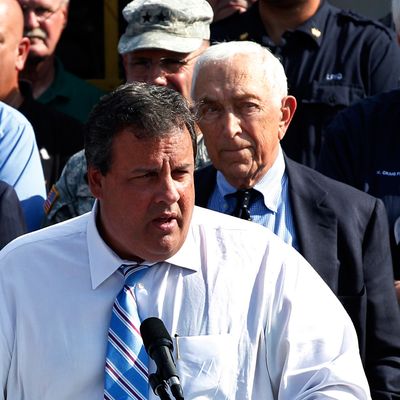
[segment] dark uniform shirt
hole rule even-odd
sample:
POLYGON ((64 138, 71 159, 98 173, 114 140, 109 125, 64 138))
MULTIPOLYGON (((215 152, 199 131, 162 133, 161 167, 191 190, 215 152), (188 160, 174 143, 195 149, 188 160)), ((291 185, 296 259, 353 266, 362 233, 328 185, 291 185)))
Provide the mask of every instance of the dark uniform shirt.
POLYGON ((257 2, 246 13, 236 14, 211 25, 211 38, 213 42, 227 40, 251 40, 266 46, 281 60, 288 78, 289 93, 297 98, 298 107, 293 120, 282 142, 282 146, 288 156, 308 166, 315 167, 326 125, 338 111, 360 99, 371 95, 398 87, 400 70, 400 51, 394 37, 394 33, 379 23, 360 16, 350 11, 341 10, 322 0, 320 7, 314 16, 296 29, 283 34, 280 45, 276 46, 269 38, 261 21, 257 2))
POLYGON ((391 231, 392 246, 394 250, 395 270, 396 279, 400 279, 400 238, 395 236, 395 226, 398 230, 400 226, 400 104, 400 90, 395 90, 366 99, 339 113, 327 128, 324 145, 321 150, 318 168, 324 174, 353 186, 383 200, 387 209, 391 231))
POLYGON ((48 89, 36 99, 41 103, 48 105, 57 110, 79 120, 83 123, 86 122, 88 116, 91 110, 105 92, 72 74, 66 70, 60 60, 56 57, 55 62, 55 76, 54 80, 48 89))
POLYGON ((46 189, 49 190, 52 185, 57 181, 61 174, 63 168, 70 156, 83 148, 84 141, 83 132, 83 124, 77 120, 46 105, 40 103, 33 99, 31 89, 27 82, 20 81, 20 90, 24 99, 18 110, 25 116, 32 125, 39 151, 46 182, 46 189))

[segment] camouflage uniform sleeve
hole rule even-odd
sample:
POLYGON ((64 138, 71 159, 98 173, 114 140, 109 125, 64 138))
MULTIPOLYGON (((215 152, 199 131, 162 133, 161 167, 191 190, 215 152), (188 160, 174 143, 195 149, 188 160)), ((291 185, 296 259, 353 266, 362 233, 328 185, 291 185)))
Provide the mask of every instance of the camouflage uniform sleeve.
POLYGON ((94 199, 89 189, 86 177, 87 173, 86 159, 82 150, 71 157, 66 164, 58 181, 54 184, 49 193, 44 206, 46 216, 43 226, 51 225, 75 217, 91 210, 94 202, 94 199))
POLYGON ((197 139, 197 151, 196 158, 195 169, 199 169, 206 166, 210 164, 211 162, 209 158, 207 150, 204 142, 204 138, 202 134, 198 134, 197 139))

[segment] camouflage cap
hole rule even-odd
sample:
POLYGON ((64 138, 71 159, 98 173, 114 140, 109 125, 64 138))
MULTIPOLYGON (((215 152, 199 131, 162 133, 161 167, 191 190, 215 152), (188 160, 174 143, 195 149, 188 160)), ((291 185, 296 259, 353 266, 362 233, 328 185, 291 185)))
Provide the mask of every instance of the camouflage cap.
POLYGON ((128 23, 125 33, 121 37, 118 46, 118 50, 121 55, 139 49, 161 49, 184 53, 192 52, 201 47, 202 41, 210 39, 210 26, 213 16, 212 8, 206 0, 132 0, 123 10, 123 15, 128 23))

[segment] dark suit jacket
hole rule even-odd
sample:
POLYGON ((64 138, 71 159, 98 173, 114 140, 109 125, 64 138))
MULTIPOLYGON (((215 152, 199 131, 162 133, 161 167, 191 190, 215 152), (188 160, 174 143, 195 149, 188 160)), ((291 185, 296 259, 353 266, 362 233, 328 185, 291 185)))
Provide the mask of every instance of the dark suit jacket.
MULTIPOLYGON (((361 356, 371 388, 373 399, 400 399, 400 311, 394 291, 392 263, 389 242, 389 232, 386 213, 382 201, 349 186, 326 177, 315 171, 284 157, 289 181, 289 193, 296 231, 301 253, 314 268, 338 297, 354 323, 358 336, 361 356)), ((210 166, 195 172, 196 205, 207 207, 208 200, 216 184, 216 169, 210 166)))
POLYGON ((17 196, 13 187, 2 181, 0 181, 0 249, 4 247, 10 241, 26 232, 26 228, 24 218, 18 197, 17 196))

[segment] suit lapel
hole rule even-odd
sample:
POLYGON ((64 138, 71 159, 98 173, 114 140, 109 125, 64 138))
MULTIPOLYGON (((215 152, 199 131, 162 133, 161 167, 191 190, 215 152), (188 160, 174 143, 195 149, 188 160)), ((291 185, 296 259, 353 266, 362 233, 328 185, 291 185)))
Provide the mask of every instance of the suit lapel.
MULTIPOLYGON (((320 183, 314 180, 311 170, 285 157, 286 169, 289 180, 289 192, 294 222, 301 254, 314 268, 324 280, 333 290, 337 289, 337 269, 339 268, 337 254, 337 219, 334 212, 326 205, 327 192, 321 187, 320 183)), ((206 207, 216 183, 216 170, 212 165, 195 171, 196 205, 206 207)))
POLYGON ((285 157, 286 169, 289 180, 289 194, 291 202, 293 217, 300 249, 300 252, 304 257, 314 268, 324 280, 333 290, 337 289, 337 271, 338 267, 337 248, 337 219, 334 212, 327 206, 325 200, 328 193, 314 180, 309 169, 290 160, 285 157))
POLYGON ((205 167, 195 171, 194 175, 195 189, 195 205, 207 208, 209 199, 215 187, 216 183, 216 178, 217 170, 211 165, 205 167))

